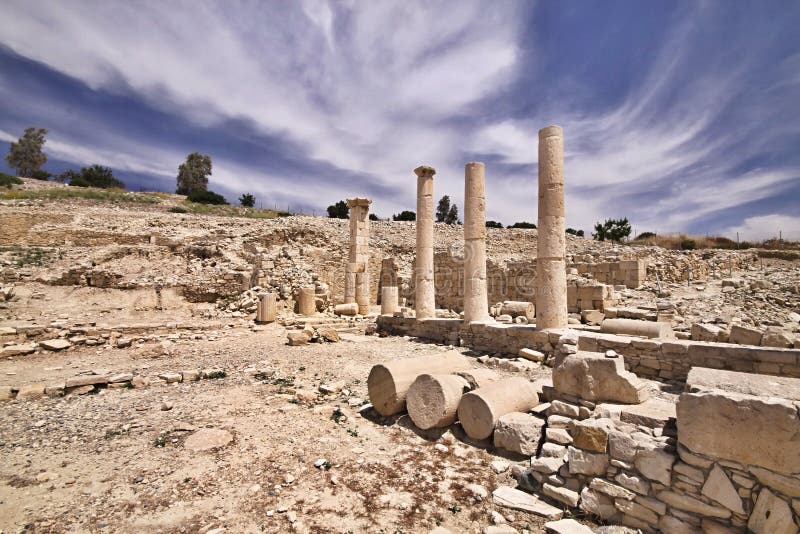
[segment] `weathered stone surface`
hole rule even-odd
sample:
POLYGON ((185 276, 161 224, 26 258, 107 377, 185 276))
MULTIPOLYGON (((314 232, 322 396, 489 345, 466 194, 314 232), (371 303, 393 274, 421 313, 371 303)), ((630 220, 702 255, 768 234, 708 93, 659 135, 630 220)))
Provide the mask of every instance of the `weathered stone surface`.
POLYGON ((531 470, 545 474, 550 474, 557 473, 564 464, 563 458, 544 457, 542 458, 531 458, 531 470))
POLYGON ((641 425, 651 428, 662 428, 667 425, 670 420, 676 418, 676 412, 675 403, 662 400, 663 399, 650 398, 640 404, 630 405, 622 407, 620 413, 620 421, 637 425, 641 425))
POLYGON ((779 348, 792 348, 794 341, 793 336, 789 333, 777 328, 769 327, 765 331, 760 342, 762 346, 779 348))
POLYGON ((101 375, 82 375, 67 379, 65 383, 65 388, 70 388, 91 385, 100 385, 108 383, 108 377, 101 375))
POLYGON ((552 428, 546 428, 546 437, 547 441, 555 443, 561 445, 571 445, 573 440, 567 429, 552 428))
POLYGON ((494 432, 494 446, 525 455, 535 455, 545 421, 529 414, 518 412, 512 412, 499 418, 496 424, 494 432))
POLYGON ((719 465, 715 465, 712 469, 702 488, 702 494, 724 506, 733 512, 741 515, 745 513, 741 499, 731 481, 719 465))
POLYGON ((720 336, 724 329, 712 324, 694 323, 691 328, 691 339, 695 341, 716 342, 721 341, 720 336))
POLYGON ((558 521, 544 523, 545 529, 548 534, 592 534, 593 531, 588 527, 582 525, 573 519, 562 519, 558 521))
POLYGON ((577 507, 580 497, 578 493, 567 488, 563 487, 557 487, 546 483, 542 485, 542 490, 545 495, 566 505, 572 507, 577 507))
POLYGON ((133 379, 133 373, 120 373, 115 375, 110 376, 108 380, 109 383, 117 383, 128 382, 133 379))
POLYGON ((690 371, 687 378, 687 391, 696 392, 714 390, 719 390, 749 395, 774 397, 797 401, 800 401, 800 379, 793 378, 731 371, 698 367, 693 367, 690 371))
POLYGON ((720 391, 710 391, 697 393, 684 393, 680 396, 677 407, 678 441, 691 451, 708 456, 766 468, 777 472, 790 473, 800 472, 800 447, 787 445, 796 442, 800 431, 800 419, 796 402, 770 397, 760 397, 720 391))
POLYGON ((288 332, 287 337, 288 341, 288 345, 293 346, 298 346, 303 345, 307 345, 310 338, 306 331, 291 331, 293 332, 288 332))
POLYGON ((51 351, 58 351, 66 349, 73 345, 67 340, 62 338, 56 338, 54 339, 40 341, 39 345, 44 348, 51 351))
POLYGON ((750 530, 756 534, 797 534, 798 528, 794 522, 792 516, 792 512, 787 502, 773 494, 769 489, 763 488, 759 493, 755 506, 749 518, 747 525, 750 530))
POLYGON ((0 386, 0 400, 10 400, 14 398, 15 394, 13 388, 10 386, 0 386))
POLYGON ((539 515, 549 519, 560 519, 563 514, 561 510, 542 501, 535 497, 535 496, 507 486, 501 486, 493 491, 493 502, 497 505, 517 510, 525 511, 539 515))
POLYGON ((167 373, 162 373, 157 376, 163 380, 167 383, 172 383, 181 382, 183 377, 181 373, 173 372, 165 372, 167 373))
POLYGON ((588 419, 581 421, 575 421, 571 426, 571 432, 574 440, 573 445, 578 448, 595 452, 606 452, 608 440, 608 435, 613 427, 613 422, 609 419, 588 419))
POLYGON ((628 404, 639 404, 648 398, 648 393, 643 382, 638 379, 634 374, 625 370, 623 358, 606 358, 603 354, 584 352, 580 352, 567 356, 553 371, 553 384, 557 391, 595 402, 616 402, 628 404))
POLYGON ((696 528, 691 525, 672 516, 665 515, 660 518, 659 519, 658 527, 662 534, 703 534, 699 528, 696 528))
POLYGON ((613 498, 618 498, 630 500, 634 498, 635 494, 631 491, 600 478, 593 478, 589 487, 593 490, 603 493, 613 498))
POLYGON ((580 494, 581 497, 580 508, 589 513, 596 515, 601 518, 607 520, 619 513, 615 506, 613 499, 606 495, 592 490, 588 487, 585 487, 580 494))
POLYGON ((742 534, 743 530, 739 528, 735 528, 720 523, 711 519, 703 518, 701 522, 701 527, 704 534, 742 534))
POLYGON ((637 443, 628 433, 616 430, 612 430, 609 434, 609 450, 611 457, 620 460, 630 463, 634 461, 638 447, 637 443))
POLYGON ((41 384, 35 384, 31 385, 27 385, 20 387, 16 397, 19 400, 33 400, 41 398, 45 395, 45 385, 41 384))
POLYGON ((761 344, 762 332, 756 328, 746 327, 735 323, 731 328, 729 336, 729 342, 731 343, 757 346, 761 344))
POLYGON ((798 498, 800 498, 800 476, 791 477, 778 474, 763 468, 753 466, 748 470, 763 484, 786 495, 798 498))
POLYGON ((571 446, 568 449, 568 456, 569 470, 571 474, 598 475, 604 475, 608 467, 609 459, 607 455, 600 453, 593 453, 584 451, 571 446))
POLYGON ((580 413, 580 407, 569 403, 558 400, 552 401, 547 415, 559 415, 572 418, 577 418, 580 413))
POLYGON ((21 344, 11 345, 3 348, 0 352, 0 356, 13 356, 26 355, 35 352, 37 345, 36 343, 27 343, 21 344))
POLYGON ((641 495, 645 495, 649 494, 650 488, 649 482, 642 477, 635 475, 630 475, 624 472, 620 472, 614 479, 622 486, 641 495))
POLYGON ((233 435, 227 431, 220 429, 215 429, 203 428, 189 436, 184 443, 184 448, 197 452, 204 451, 223 447, 229 444, 233 439, 233 435))
POLYGON ((651 525, 655 526, 658 521, 658 515, 654 512, 638 503, 629 500, 621 499, 616 499, 615 504, 616 508, 625 514, 651 525))
POLYGON ((542 352, 532 349, 524 348, 519 351, 518 356, 525 359, 536 362, 542 362, 544 359, 544 355, 542 352))
POLYGON ((672 466, 676 459, 675 455, 671 454, 655 444, 645 444, 637 453, 634 462, 637 470, 648 479, 659 482, 667 486, 670 486, 672 466))
POLYGON ((658 499, 675 508, 700 515, 705 516, 726 519, 731 516, 730 510, 720 507, 707 504, 697 499, 684 494, 671 491, 662 491, 657 494, 658 499))

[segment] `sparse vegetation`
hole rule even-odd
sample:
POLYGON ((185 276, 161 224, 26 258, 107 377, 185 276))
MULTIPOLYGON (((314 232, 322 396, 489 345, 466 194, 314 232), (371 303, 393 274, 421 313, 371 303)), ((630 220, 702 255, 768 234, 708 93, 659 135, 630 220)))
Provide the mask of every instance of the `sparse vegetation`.
POLYGON ((180 165, 177 177, 177 186, 176 193, 189 196, 192 193, 197 192, 206 191, 208 184, 208 178, 212 173, 212 161, 210 156, 195 152, 188 155, 185 163, 180 165))
POLYGON ((503 228, 503 227, 502 223, 496 221, 491 220, 487 221, 485 225, 487 228, 503 228))
POLYGON ((11 262, 18 267, 33 266, 42 266, 49 262, 57 255, 57 251, 54 249, 39 247, 26 247, 15 245, 10 247, 0 247, 0 253, 8 253, 10 257, 11 262))
POLYGON ((349 218, 349 207, 346 201, 340 200, 327 208, 328 218, 334 218, 345 219, 349 218))
POLYGON ((594 227, 595 231, 592 235, 595 240, 602 241, 610 241, 619 243, 629 237, 632 231, 631 226, 627 218, 620 219, 606 219, 603 223, 597 222, 594 227))
POLYGON ((17 170, 17 176, 24 177, 34 177, 34 173, 36 173, 47 160, 47 156, 43 153, 42 148, 45 142, 46 129, 29 127, 24 132, 17 142, 12 142, 6 160, 10 167, 17 170))
POLYGON ((585 235, 583 230, 578 230, 571 228, 567 228, 566 230, 566 234, 574 235, 575 236, 580 237, 584 237, 584 234, 585 235))
POLYGON ((168 211, 172 213, 188 213, 188 209, 178 206, 174 206, 168 209, 168 211))
POLYGON ((393 221, 416 221, 416 213, 412 211, 405 210, 400 213, 393 215, 393 221))
POLYGON ((44 181, 48 181, 52 177, 51 173, 45 170, 41 169, 36 169, 31 174, 31 178, 44 181))
POLYGON ((85 167, 81 169, 80 173, 70 170, 66 171, 60 175, 58 181, 64 182, 68 182, 70 186, 83 187, 94 187, 104 189, 125 189, 125 184, 120 180, 116 179, 113 175, 113 171, 109 168, 98 164, 95 164, 89 167, 85 167))
POLYGON ((376 215, 377 214, 372 213, 370 213, 369 216, 369 220, 372 221, 377 221, 381 219, 376 215))
POLYGON ((537 225, 533 223, 522 221, 524 222, 517 222, 510 226, 507 227, 509 228, 513 228, 532 229, 536 229, 537 225))
POLYGON ((239 198, 239 202, 241 206, 250 208, 254 207, 255 203, 255 196, 249 193, 244 193, 239 198))
POLYGON ((187 199, 188 201, 200 204, 227 205, 228 203, 223 196, 213 192, 213 191, 202 190, 200 191, 194 191, 188 194, 187 199))
POLYGON ((4 173, 0 173, 0 187, 5 187, 10 189, 14 185, 20 185, 24 183, 20 178, 4 173))
POLYGON ((99 201, 151 204, 162 202, 158 195, 151 193, 138 193, 115 189, 81 188, 66 188, 33 190, 29 191, 14 190, 0 193, 0 199, 9 200, 29 199, 58 200, 72 198, 80 198, 99 201))

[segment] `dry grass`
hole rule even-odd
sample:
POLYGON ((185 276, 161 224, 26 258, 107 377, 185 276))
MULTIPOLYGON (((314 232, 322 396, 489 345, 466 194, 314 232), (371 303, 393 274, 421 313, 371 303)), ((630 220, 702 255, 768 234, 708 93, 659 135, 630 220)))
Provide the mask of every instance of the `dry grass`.
POLYGON ((756 248, 775 250, 795 250, 800 249, 800 243, 791 241, 772 239, 764 241, 742 241, 738 243, 734 240, 720 236, 708 236, 684 234, 663 234, 644 237, 638 237, 626 244, 633 245, 645 245, 658 246, 666 249, 677 250, 712 249, 726 249, 730 250, 756 248))

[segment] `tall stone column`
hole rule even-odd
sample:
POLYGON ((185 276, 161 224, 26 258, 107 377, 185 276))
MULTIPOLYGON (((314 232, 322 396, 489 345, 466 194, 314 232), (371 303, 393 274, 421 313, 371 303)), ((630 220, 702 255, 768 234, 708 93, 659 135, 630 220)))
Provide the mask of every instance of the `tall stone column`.
POLYGON ((468 324, 474 321, 484 321, 489 319, 488 306, 486 262, 485 169, 485 164, 478 162, 466 163, 465 170, 464 227, 465 250, 464 273, 464 323, 468 324))
POLYGON ((433 177, 436 171, 433 167, 421 166, 413 170, 417 176, 416 246, 415 274, 415 314, 418 319, 435 317, 434 255, 434 216, 433 177))
POLYGON ((345 303, 357 303, 361 314, 369 313, 370 295, 369 258, 369 207, 372 201, 367 198, 353 198, 347 200, 350 211, 350 241, 348 261, 345 276, 345 303))
POLYGON ((538 163, 538 225, 536 287, 536 324, 538 329, 568 327, 565 252, 565 221, 564 198, 563 157, 563 132, 560 126, 553 125, 539 130, 538 163))

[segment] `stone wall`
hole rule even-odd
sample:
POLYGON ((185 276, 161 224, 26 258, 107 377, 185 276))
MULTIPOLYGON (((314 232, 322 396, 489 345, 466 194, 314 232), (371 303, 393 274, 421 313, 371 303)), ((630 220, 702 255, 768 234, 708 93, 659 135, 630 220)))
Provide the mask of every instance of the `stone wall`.
POLYGON ((623 260, 612 262, 588 263, 579 262, 572 265, 582 274, 587 274, 591 276, 601 283, 613 285, 624 285, 629 288, 635 288, 640 286, 647 281, 647 261, 644 259, 634 259, 630 260, 623 260))
POLYGON ((800 377, 800 350, 692 341, 647 339, 599 333, 588 329, 561 329, 544 332, 536 330, 535 326, 486 323, 474 323, 467 329, 462 328, 462 322, 454 319, 429 319, 421 321, 406 318, 382 316, 378 318, 378 329, 386 334, 415 336, 439 342, 469 347, 475 350, 516 356, 522 348, 528 348, 548 353, 553 351, 560 336, 570 331, 577 339, 578 349, 593 352, 614 350, 623 356, 627 368, 638 375, 669 380, 685 381, 691 367, 702 367, 779 376, 800 377))

